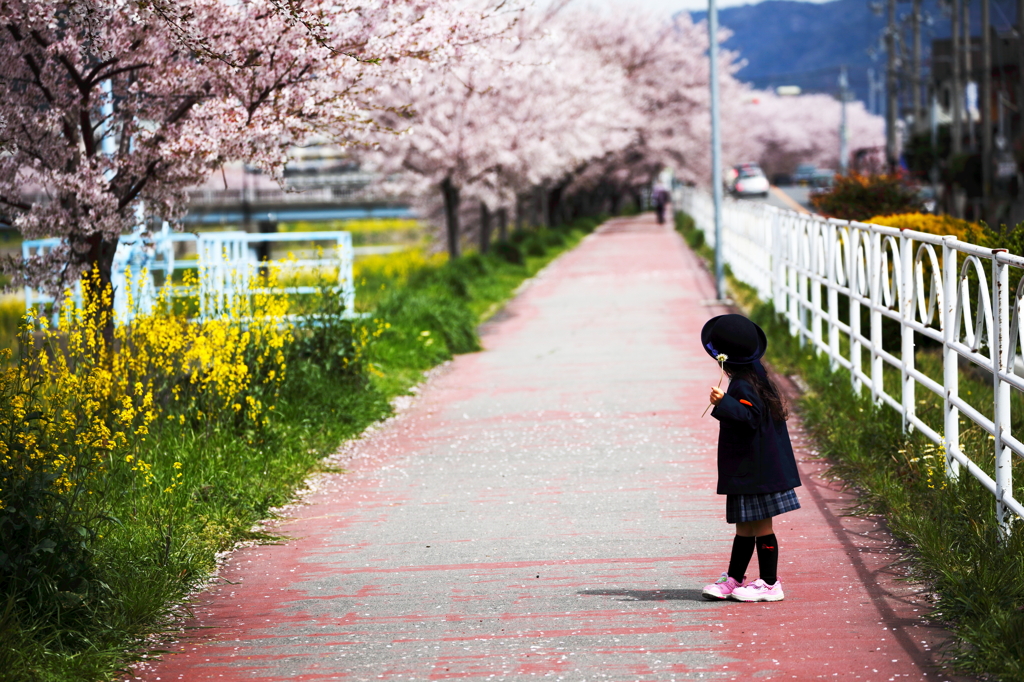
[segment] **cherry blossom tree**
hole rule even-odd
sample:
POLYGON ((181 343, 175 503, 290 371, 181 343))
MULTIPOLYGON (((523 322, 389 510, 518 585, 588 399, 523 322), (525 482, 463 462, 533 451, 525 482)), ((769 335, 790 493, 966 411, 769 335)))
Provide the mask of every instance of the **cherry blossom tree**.
MULTIPOLYGON (((736 162, 750 160, 758 161, 768 173, 791 172, 798 163, 809 163, 820 167, 837 169, 839 165, 841 102, 827 94, 812 94, 782 97, 768 91, 748 91, 739 104, 740 118, 747 122, 742 133, 749 146, 742 152, 750 155, 746 158, 734 158, 736 162)), ((868 113, 862 102, 847 103, 847 132, 850 149, 884 145, 884 119, 868 113)))
POLYGON ((121 0, 11 0, 0 5, 0 78, 6 89, 0 107, 0 206, 25 238, 60 236, 62 246, 28 263, 8 262, 31 283, 58 293, 88 268, 96 266, 105 285, 119 235, 149 216, 172 220, 183 213, 185 192, 229 160, 243 160, 277 176, 286 161, 286 149, 316 134, 351 144, 363 143, 375 130, 373 114, 381 105, 373 90, 379 83, 414 78, 425 63, 452 61, 481 38, 481 19, 492 29, 509 13, 505 2, 450 5, 419 0, 308 0, 302 4, 283 0, 161 0, 152 3, 121 0))
MULTIPOLYGON (((610 10, 602 13, 581 14, 573 19, 578 47, 600 62, 604 71, 616 70, 624 74, 626 85, 619 105, 632 109, 634 122, 629 143, 609 150, 574 176, 570 191, 604 186, 614 211, 622 197, 631 194, 638 200, 642 189, 649 186, 663 168, 672 167, 683 181, 706 185, 710 183, 710 107, 707 28, 704 24, 695 25, 684 12, 669 21, 641 11, 610 10)), ((757 148, 745 134, 737 105, 748 88, 731 76, 738 68, 735 53, 720 50, 720 82, 725 158, 742 157, 757 148)), ((722 31, 720 40, 728 36, 722 31)))
MULTIPOLYGON (((540 188, 546 197, 600 185, 620 194, 647 185, 661 168, 671 165, 683 180, 707 184, 710 176, 706 29, 683 14, 668 23, 640 11, 565 11, 561 4, 527 12, 512 0, 468 0, 456 4, 419 0, 305 0, 248 0, 226 3, 221 0, 11 0, 0 6, 0 76, 8 95, 0 105, 0 206, 26 238, 60 236, 62 246, 27 263, 11 263, 29 282, 58 293, 91 266, 107 284, 118 236, 151 217, 174 221, 185 209, 185 192, 229 161, 245 161, 278 178, 290 147, 313 138, 375 148, 384 170, 403 170, 406 185, 444 199, 449 251, 458 254, 460 205, 465 195, 480 203, 482 220, 540 188)), ((726 162, 760 159, 771 167, 798 159, 825 164, 838 148, 838 104, 826 98, 793 100, 754 91, 734 79, 736 54, 722 53, 722 106, 726 162)), ((851 108, 851 137, 872 144, 880 123, 855 106, 851 108)))
MULTIPOLYGON (((446 240, 450 254, 457 255, 460 247, 460 205, 467 192, 480 202, 484 226, 491 211, 505 209, 519 194, 625 142, 630 108, 621 104, 624 83, 620 72, 602 72, 590 55, 576 49, 555 8, 522 16, 514 30, 480 45, 478 51, 456 62, 434 65, 419 82, 393 87, 387 95, 396 102, 415 101, 409 112, 397 111, 384 118, 386 127, 405 128, 407 134, 381 141, 381 162, 393 170, 403 170, 410 185, 441 195, 445 208, 446 240)), ((482 231, 483 246, 487 243, 487 227, 482 231)))
MULTIPOLYGON (((607 183, 615 193, 625 193, 647 186, 662 168, 671 166, 682 180, 706 186, 710 184, 710 106, 706 24, 694 25, 683 12, 669 23, 641 11, 598 13, 574 17, 580 48, 602 61, 606 70, 619 69, 628 77, 628 105, 634 108, 640 123, 635 127, 631 143, 594 161, 577 179, 577 184, 607 183)), ((782 98, 771 92, 757 91, 735 79, 740 54, 720 50, 720 98, 724 165, 757 160, 770 170, 790 170, 798 162, 838 167, 840 103, 826 94, 782 98)), ((861 103, 848 104, 848 132, 852 148, 882 144, 883 119, 868 114, 861 103)), ((725 40, 728 32, 722 31, 718 39, 725 40)))

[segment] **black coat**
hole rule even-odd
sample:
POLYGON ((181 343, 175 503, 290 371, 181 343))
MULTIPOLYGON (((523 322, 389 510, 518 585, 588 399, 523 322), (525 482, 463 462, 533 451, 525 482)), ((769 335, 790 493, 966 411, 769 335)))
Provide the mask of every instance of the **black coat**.
POLYGON ((718 450, 718 494, 747 494, 781 492, 801 485, 789 436, 785 421, 775 421, 753 386, 745 380, 737 379, 731 382, 725 395, 711 413, 720 423, 718 450))

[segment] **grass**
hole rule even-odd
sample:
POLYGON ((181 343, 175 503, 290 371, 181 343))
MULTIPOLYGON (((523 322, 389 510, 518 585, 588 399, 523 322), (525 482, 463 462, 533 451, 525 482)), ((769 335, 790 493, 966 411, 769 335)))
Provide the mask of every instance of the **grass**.
POLYGON ((188 593, 204 584, 215 567, 217 555, 241 542, 273 540, 252 528, 289 500, 310 474, 324 469, 323 459, 367 426, 391 414, 391 400, 422 380, 423 372, 454 355, 479 349, 476 329, 481 320, 512 295, 517 286, 578 241, 600 221, 589 219, 564 229, 522 232, 487 255, 473 254, 451 261, 430 257, 392 269, 366 266, 364 276, 385 285, 363 304, 372 309, 371 317, 308 329, 298 328, 288 351, 288 371, 273 420, 263 430, 240 430, 225 423, 198 430, 186 421, 162 419, 152 425, 142 457, 159 473, 153 492, 109 489, 102 503, 113 522, 104 523, 94 544, 95 567, 86 584, 53 592, 45 614, 30 610, 8 584, 0 587, 0 677, 10 682, 118 679, 132 661, 143 659, 162 635, 178 629, 188 593), (175 461, 181 464, 182 484, 169 495, 156 493, 168 483, 158 477, 173 474, 175 461))
MULTIPOLYGON (((997 529, 994 497, 965 471, 956 481, 946 477, 943 451, 919 433, 903 431, 900 415, 888 407, 873 404, 869 392, 855 393, 846 370, 832 371, 826 357, 817 355, 789 334, 786 322, 776 317, 770 305, 757 301, 750 288, 730 278, 731 294, 765 330, 769 338, 769 360, 779 374, 800 374, 809 388, 799 401, 800 417, 837 476, 859 490, 859 505, 850 513, 883 515, 893 535, 904 542, 913 578, 931 586, 935 595, 931 617, 949 628, 955 639, 945 655, 949 665, 960 672, 1005 681, 1024 679, 1024 524, 1017 522, 1008 538, 997 529)), ((962 418, 961 445, 966 454, 992 474, 993 450, 989 435, 962 418)), ((976 405, 992 404, 992 383, 974 372, 960 372, 960 394, 976 405)), ((939 423, 943 401, 925 389, 919 389, 917 411, 926 423, 939 423)), ((941 376, 941 360, 934 349, 924 348, 915 355, 915 363, 926 375, 941 376)), ((687 215, 676 220, 686 240, 700 252, 703 240, 687 215)), ((1024 428, 1024 404, 1020 395, 1014 395, 1015 431, 1024 428)), ((886 390, 894 395, 900 376, 890 371, 885 377, 886 390)), ((1014 480, 1024 477, 1024 462, 1014 458, 1014 480)))
POLYGON ((16 342, 16 337, 19 323, 25 312, 24 298, 16 294, 10 294, 6 295, 0 294, 0 348, 13 348, 16 342))
POLYGON ((427 234, 424 224, 417 220, 406 218, 368 218, 366 219, 338 220, 326 222, 315 222, 301 221, 279 224, 279 232, 347 231, 351 233, 354 246, 393 243, 424 243, 427 234))
POLYGON ((354 264, 353 272, 356 289, 356 309, 361 312, 374 310, 392 291, 406 287, 412 275, 428 270, 435 270, 447 263, 447 255, 442 253, 430 254, 423 248, 405 250, 391 254, 371 255, 358 258, 354 264))

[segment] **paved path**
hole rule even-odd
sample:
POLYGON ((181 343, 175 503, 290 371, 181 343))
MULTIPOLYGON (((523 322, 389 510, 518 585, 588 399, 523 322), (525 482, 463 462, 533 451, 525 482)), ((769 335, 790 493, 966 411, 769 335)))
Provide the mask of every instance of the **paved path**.
POLYGON ((678 237, 644 217, 612 221, 545 270, 484 331, 484 352, 459 357, 431 379, 411 406, 340 456, 349 473, 328 477, 279 527, 293 542, 236 551, 222 573, 229 581, 199 598, 195 630, 173 646, 163 663, 136 672, 144 680, 644 680, 747 679, 944 680, 931 652, 942 637, 919 620, 927 605, 889 566, 898 556, 875 524, 837 515, 849 499, 823 480, 794 421, 805 486, 798 491, 805 509, 782 516, 777 524, 786 601, 774 604, 706 602, 699 589, 725 569, 733 532, 724 521, 724 499, 714 494, 716 421, 700 417, 719 368, 700 350, 699 329, 719 309, 705 305, 714 292, 704 270, 678 237))

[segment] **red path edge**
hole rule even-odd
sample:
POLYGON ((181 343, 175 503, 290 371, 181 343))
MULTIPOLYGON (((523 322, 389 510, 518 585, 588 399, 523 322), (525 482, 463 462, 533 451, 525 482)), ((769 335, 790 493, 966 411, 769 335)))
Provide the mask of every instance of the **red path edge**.
MULTIPOLYGON (((593 615, 600 623, 590 632, 557 613, 534 615, 517 634, 517 640, 534 636, 693 633, 709 638, 709 663, 699 666, 679 664, 666 673, 637 662, 635 646, 601 652, 624 657, 629 664, 593 678, 626 680, 723 679, 961 680, 942 670, 940 652, 949 634, 927 621, 929 609, 925 588, 905 580, 902 549, 886 531, 882 520, 844 515, 856 497, 827 476, 827 463, 819 459, 796 414, 789 423, 804 485, 798 490, 804 509, 777 518, 781 575, 789 597, 775 604, 708 602, 685 624, 672 619, 672 596, 660 601, 655 590, 643 598, 661 609, 624 615, 593 602, 591 611, 570 614, 577 619, 593 615)), ((327 534, 404 502, 379 484, 381 474, 402 466, 422 445, 445 402, 472 389, 462 384, 459 373, 473 372, 480 354, 461 356, 435 373, 413 405, 346 448, 336 458, 348 473, 318 477, 312 493, 273 526, 277 531, 299 539, 281 545, 243 548, 233 553, 219 574, 222 580, 194 600, 194 614, 180 641, 165 643, 163 661, 138 665, 128 680, 181 680, 486 679, 495 677, 483 657, 438 657, 431 671, 403 668, 384 659, 377 670, 317 670, 307 633, 305 648, 284 654, 278 647, 238 652, 249 642, 290 640, 288 627, 299 627, 316 618, 315 599, 388 597, 388 574, 447 571, 462 575, 513 570, 553 572, 552 561, 487 562, 451 565, 433 562, 392 567, 374 565, 313 567, 306 561, 320 549, 338 551, 327 534), (306 581, 343 574, 363 574, 367 583, 351 594, 332 592, 311 599, 306 585, 301 599, 305 610, 284 609, 296 600, 297 573, 306 581), (271 672, 267 665, 289 656, 300 662, 293 673, 271 672)), ((645 570, 679 564, 680 586, 693 592, 724 569, 732 532, 722 519, 721 538, 707 554, 609 559, 566 559, 557 566, 591 565, 642 575, 645 570)), ((331 629, 321 634, 323 645, 357 644, 350 627, 391 628, 394 644, 409 643, 408 625, 439 617, 424 606, 401 615, 375 616, 360 610, 331 620, 331 629)), ((536 316, 530 298, 552 283, 529 284, 510 306, 518 315, 488 323, 484 345, 499 344, 536 316)), ((591 679, 568 671, 555 651, 538 646, 531 661, 527 652, 509 679, 591 679)), ((666 230, 656 239, 683 261, 701 298, 714 298, 713 282, 701 263, 676 234, 666 230)), ((654 232, 650 216, 609 222, 577 250, 549 266, 557 270, 616 234, 654 232)), ((646 647, 665 657, 694 651, 682 644, 646 647)), ((713 486, 714 461, 709 461, 703 477, 693 485, 713 486)), ((503 631, 467 636, 466 641, 513 637, 503 631)), ((701 440, 710 448, 716 426, 707 418, 701 440)), ((707 305, 688 314, 709 317, 727 310, 707 305)), ((707 384, 717 380, 717 367, 709 363, 707 384)), ((441 617, 457 621, 461 616, 450 612, 441 617)), ((457 645, 458 636, 443 639, 457 645)))

